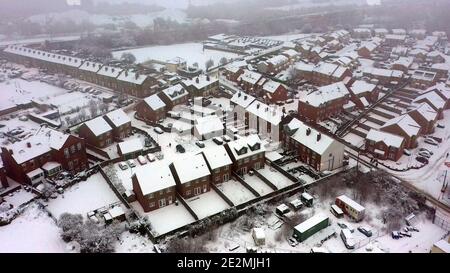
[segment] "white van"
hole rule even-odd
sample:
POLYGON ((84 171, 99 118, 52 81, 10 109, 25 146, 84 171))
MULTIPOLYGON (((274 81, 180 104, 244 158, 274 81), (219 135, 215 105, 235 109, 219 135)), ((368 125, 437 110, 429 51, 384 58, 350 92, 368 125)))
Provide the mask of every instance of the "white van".
POLYGON ((350 231, 349 229, 345 228, 343 230, 342 228, 340 235, 347 249, 353 249, 355 248, 355 244, 354 240, 353 235, 350 231))

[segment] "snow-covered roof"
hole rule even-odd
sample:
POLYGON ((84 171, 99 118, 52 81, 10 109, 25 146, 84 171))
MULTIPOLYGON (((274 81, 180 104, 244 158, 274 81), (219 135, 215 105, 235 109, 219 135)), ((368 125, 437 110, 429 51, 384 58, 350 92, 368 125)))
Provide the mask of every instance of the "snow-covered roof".
POLYGON ((325 86, 319 87, 318 90, 311 93, 301 98, 300 97, 300 101, 307 103, 313 106, 318 107, 322 104, 338 99, 342 98, 349 95, 349 91, 343 82, 338 82, 325 86))
POLYGON ((230 100, 230 102, 231 102, 244 108, 247 108, 254 100, 255 102, 255 97, 252 96, 243 92, 236 92, 230 100))
POLYGON ((378 28, 374 29, 374 32, 378 34, 385 34, 389 32, 387 29, 383 28, 378 28))
POLYGON ((434 242, 434 246, 438 248, 446 253, 450 253, 450 243, 447 241, 443 239, 439 241, 435 243, 434 242))
POLYGON ((188 95, 188 93, 186 89, 180 84, 175 84, 177 85, 171 86, 161 91, 169 98, 169 99, 173 101, 177 99, 188 95))
POLYGON ((427 81, 434 81, 435 77, 436 77, 436 73, 434 72, 422 70, 415 70, 411 77, 413 79, 415 79, 427 81))
POLYGON ((370 74, 374 76, 389 77, 393 77, 398 78, 402 77, 404 73, 403 72, 399 70, 395 70, 378 68, 370 67, 366 67, 363 71, 363 73, 370 74))
POLYGON ((116 78, 120 81, 127 82, 140 85, 141 84, 149 77, 146 75, 141 74, 137 72, 134 72, 125 70, 116 78))
POLYGON ((67 140, 70 135, 62 133, 58 131, 48 128, 42 128, 38 133, 28 138, 18 142, 5 146, 8 150, 12 150, 13 154, 12 155, 17 164, 21 164, 49 152, 53 149, 56 150, 60 150, 63 146, 67 140))
POLYGON ((244 70, 244 73, 239 76, 238 79, 249 83, 253 85, 254 84, 255 84, 261 79, 262 75, 256 72, 248 70, 244 70))
POLYGON ((378 46, 376 43, 372 42, 365 42, 361 44, 360 49, 365 48, 370 52, 374 51, 378 46))
POLYGON ((144 99, 144 101, 151 109, 155 111, 162 108, 166 106, 165 104, 160 98, 157 94, 154 94, 144 99))
POLYGON ((350 88, 355 95, 356 95, 367 92, 372 92, 376 89, 376 85, 365 82, 367 81, 360 80, 356 80, 352 85, 350 88))
POLYGON ((41 167, 41 168, 46 171, 50 171, 61 166, 61 164, 57 162, 51 161, 46 163, 41 167))
POLYGON ((109 66, 104 66, 96 73, 99 75, 115 78, 117 78, 122 71, 122 69, 120 68, 109 66))
POLYGON ((440 94, 444 96, 448 99, 450 99, 450 87, 447 87, 445 83, 440 82, 435 85, 427 89, 425 92, 426 93, 435 91, 440 93, 440 94))
POLYGON ((179 158, 173 162, 173 165, 181 184, 188 182, 210 175, 210 171, 202 154, 197 154, 197 155, 179 158))
POLYGON ((283 116, 282 110, 280 107, 272 106, 267 105, 259 101, 255 100, 254 102, 249 105, 246 109, 247 112, 256 116, 261 119, 274 125, 278 125, 280 123, 283 116))
POLYGON ((305 71, 312 72, 314 70, 315 66, 312 64, 307 64, 303 62, 297 62, 295 65, 295 69, 299 71, 305 71))
POLYGON ((263 86, 263 90, 270 93, 274 93, 282 84, 278 82, 272 81, 274 80, 268 80, 263 86))
POLYGON ((99 136, 112 130, 111 126, 109 125, 103 117, 97 117, 97 118, 90 120, 84 123, 95 136, 99 136))
POLYGON ((365 208, 356 202, 345 195, 342 195, 337 197, 337 199, 339 199, 343 202, 351 207, 358 212, 361 212, 365 210, 365 208))
POLYGON ((288 62, 289 60, 286 56, 282 55, 277 55, 268 59, 266 62, 272 64, 273 66, 277 66, 282 65, 288 62))
POLYGON ((8 47, 3 51, 7 52, 40 60, 58 64, 61 64, 72 67, 80 67, 84 61, 82 59, 70 56, 63 55, 39 50, 16 45, 12 45, 8 47))
POLYGON ((313 70, 313 72, 335 77, 340 78, 347 70, 346 68, 340 65, 331 63, 321 62, 323 63, 318 64, 313 70))
POLYGON ((413 111, 415 111, 419 113, 422 117, 428 121, 432 121, 436 120, 437 116, 437 112, 427 103, 426 102, 419 104, 413 111))
POLYGON ((218 78, 211 76, 204 75, 202 74, 191 80, 186 80, 182 82, 187 86, 193 86, 198 90, 199 90, 206 87, 219 81, 218 78))
POLYGON ((301 233, 303 233, 320 223, 328 219, 328 218, 329 217, 322 213, 318 213, 320 214, 317 214, 304 221, 298 225, 294 227, 294 229, 301 233))
POLYGON ((130 119, 127 115, 123 110, 119 108, 119 109, 112 111, 106 114, 106 116, 112 123, 116 128, 121 126, 132 121, 130 119))
POLYGON ((407 114, 406 114, 399 116, 392 119, 388 121, 381 127, 380 126, 381 131, 382 129, 396 124, 397 125, 410 137, 418 135, 419 132, 421 128, 419 124, 412 118, 407 114))
POLYGON ((306 147, 307 147, 316 153, 320 155, 327 151, 327 149, 337 140, 335 140, 327 135, 322 133, 311 127, 301 122, 300 126, 298 127, 296 132, 291 136, 291 138, 306 147), (319 135, 320 139, 318 141, 319 135))
POLYGON ((432 91, 425 94, 418 96, 415 100, 414 98, 414 102, 419 102, 425 100, 426 100, 436 109, 443 109, 445 105, 446 102, 434 91, 432 91))
POLYGON ((144 196, 148 194, 156 192, 176 185, 174 178, 170 169, 168 165, 164 162, 160 161, 144 165, 135 169, 135 175, 142 192, 144 196))
POLYGON ((355 33, 371 33, 371 30, 367 28, 354 28, 353 31, 355 33))
POLYGON ((205 157, 207 162, 212 170, 226 166, 232 164, 232 162, 224 146, 220 145, 221 146, 211 146, 207 148, 202 151, 205 157))
POLYGON ((387 34, 385 37, 386 40, 404 40, 406 39, 406 35, 396 34, 387 34))
POLYGON ((125 214, 125 212, 123 208, 121 207, 123 206, 118 205, 108 210, 108 212, 111 216, 113 219, 121 216, 125 214))
POLYGON ((93 72, 96 73, 100 70, 103 65, 104 64, 94 62, 86 61, 79 67, 80 70, 93 72))
POLYGON ((125 155, 131 153, 142 151, 143 149, 144 148, 141 140, 137 138, 129 140, 128 140, 118 143, 118 148, 124 156, 125 155))
POLYGON ((405 68, 409 68, 413 63, 413 58, 411 57, 401 57, 392 64, 394 65, 401 65, 407 67, 405 68))
POLYGON ((205 135, 211 133, 222 131, 224 127, 222 120, 218 117, 214 115, 209 115, 211 116, 207 116, 196 119, 195 123, 196 121, 195 127, 197 131, 200 135, 205 135))
POLYGON ((260 138, 257 134, 253 134, 248 136, 239 138, 240 139, 227 143, 227 144, 235 160, 239 160, 245 158, 264 152, 265 152, 265 149, 261 142, 260 138), (259 148, 257 149, 252 150, 252 147, 256 147, 255 144, 259 144, 259 148))
POLYGON ((296 50, 292 49, 288 49, 290 50, 286 50, 281 53, 281 54, 286 55, 290 57, 294 57, 298 55, 299 54, 296 50))
POLYGON ((392 33, 398 35, 402 35, 406 34, 406 30, 404 29, 396 28, 398 29, 392 29, 392 33))
POLYGON ((366 134, 366 139, 369 140, 377 142, 381 142, 385 143, 388 147, 391 147, 400 148, 402 143, 403 143, 404 139, 403 137, 386 132, 381 131, 373 129, 370 129, 367 135, 366 134))

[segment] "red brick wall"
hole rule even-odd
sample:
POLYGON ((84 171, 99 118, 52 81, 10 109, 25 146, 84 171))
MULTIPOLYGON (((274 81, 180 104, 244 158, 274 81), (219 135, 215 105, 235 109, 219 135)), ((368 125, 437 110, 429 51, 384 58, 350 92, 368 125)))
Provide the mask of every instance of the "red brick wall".
POLYGON ((166 114, 165 107, 155 112, 144 101, 141 101, 136 107, 137 115, 142 118, 149 121, 156 122, 160 119, 165 118, 166 114))
POLYGON ((203 188, 206 187, 206 192, 210 191, 210 184, 211 178, 210 176, 206 176, 204 182, 203 180, 202 182, 203 178, 197 179, 196 180, 181 184, 177 184, 177 190, 181 195, 183 198, 187 199, 195 196, 194 191, 195 188, 200 188, 200 192, 198 195, 205 192, 203 192, 203 188))
POLYGON ((104 134, 99 136, 95 136, 88 127, 84 124, 82 124, 79 128, 79 136, 84 139, 87 143, 93 146, 95 146, 99 148, 104 148, 108 146, 107 141, 108 140, 110 140, 111 144, 113 143, 113 136, 112 132, 107 133, 104 134))
MULTIPOLYGON (((160 200, 163 199, 165 200, 165 207, 175 202, 176 198, 176 191, 174 186, 144 196, 135 176, 132 177, 133 189, 137 200, 143 208, 144 212, 152 211, 160 208, 160 200)), ((151 183, 151 181, 144 181, 144 183, 151 183)))

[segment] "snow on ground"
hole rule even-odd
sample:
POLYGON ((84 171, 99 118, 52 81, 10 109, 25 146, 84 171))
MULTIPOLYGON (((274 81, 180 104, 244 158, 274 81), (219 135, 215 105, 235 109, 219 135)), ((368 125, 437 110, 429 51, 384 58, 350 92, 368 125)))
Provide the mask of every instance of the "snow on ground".
POLYGON ((229 205, 213 190, 208 191, 210 192, 203 193, 199 195, 186 200, 187 204, 191 207, 200 219, 202 219, 215 214, 229 208, 229 205))
POLYGON ((142 208, 140 204, 136 201, 131 204, 136 211, 142 216, 147 216, 152 226, 152 230, 160 234, 164 234, 173 230, 181 227, 191 223, 195 221, 194 217, 190 213, 179 201, 177 206, 174 202, 174 204, 145 213, 142 208))
POLYGON ((261 174, 271 182, 279 189, 286 187, 293 184, 293 182, 282 174, 274 169, 269 167, 270 166, 267 166, 263 169, 261 169, 257 171, 261 174))
POLYGON ((147 238, 138 234, 133 234, 127 231, 123 233, 122 233, 118 242, 116 243, 115 248, 115 252, 118 253, 153 253, 153 243, 147 238))
POLYGON ((113 203, 120 202, 100 173, 98 173, 93 175, 85 181, 76 184, 70 188, 66 189, 64 193, 60 195, 55 199, 50 199, 47 209, 52 213, 54 217, 58 218, 62 213, 67 212, 75 214, 76 213, 82 214, 84 216, 91 211, 113 203))
POLYGON ((32 204, 17 218, 8 225, 0 227, 0 252, 23 252, 31 252, 35 253, 50 252, 55 252, 59 253, 63 252, 67 252, 66 245, 59 235, 59 229, 51 218, 44 212, 38 208, 36 204, 32 204))
POLYGON ((0 89, 2 92, 0 103, 0 109, 2 109, 13 106, 16 104, 28 103, 31 99, 46 98, 44 101, 49 98, 58 95, 62 94, 67 93, 67 90, 48 84, 44 82, 34 81, 28 81, 18 78, 16 79, 8 80, 4 82, 0 82, 0 89))
POLYGON ((152 59, 165 62, 164 61, 172 60, 177 57, 181 57, 190 65, 197 63, 201 69, 205 69, 205 62, 212 59, 215 65, 219 64, 221 58, 224 57, 228 59, 232 58, 236 58, 240 55, 233 53, 207 49, 203 50, 203 45, 200 43, 185 43, 183 44, 179 44, 160 46, 154 46, 113 52, 113 58, 120 58, 122 54, 126 52, 131 53, 136 57, 138 64, 152 59))
POLYGON ((251 175, 245 175, 244 178, 245 182, 248 184, 262 196, 263 196, 272 192, 273 192, 273 189, 271 188, 266 184, 259 178, 255 175, 249 176, 251 175))
POLYGON ((20 188, 20 189, 8 195, 3 197, 4 200, 10 204, 11 204, 15 207, 13 208, 20 206, 20 205, 29 201, 35 197, 36 196, 32 193, 20 188))
POLYGON ((222 183, 216 186, 236 205, 238 205, 248 201, 252 199, 256 198, 252 193, 239 182, 235 180, 229 180, 228 182, 222 183))

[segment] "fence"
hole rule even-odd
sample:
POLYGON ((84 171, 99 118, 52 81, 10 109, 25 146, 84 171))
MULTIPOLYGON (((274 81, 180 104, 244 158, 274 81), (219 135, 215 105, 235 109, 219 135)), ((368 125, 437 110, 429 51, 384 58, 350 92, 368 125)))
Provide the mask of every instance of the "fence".
POLYGON ((438 226, 447 231, 450 231, 450 222, 446 220, 446 217, 437 211, 436 211, 433 218, 433 223, 438 226))

